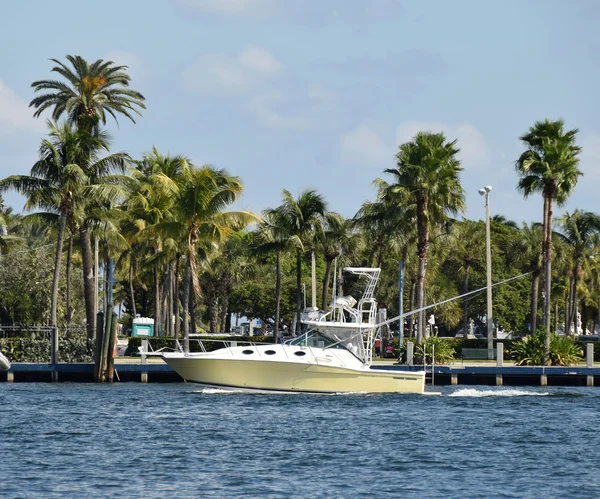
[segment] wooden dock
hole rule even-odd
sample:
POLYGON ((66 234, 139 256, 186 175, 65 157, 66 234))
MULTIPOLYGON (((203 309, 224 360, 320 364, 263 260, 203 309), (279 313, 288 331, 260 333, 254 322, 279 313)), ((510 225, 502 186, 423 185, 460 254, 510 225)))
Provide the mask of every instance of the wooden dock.
MULTIPOLYGON (((427 383, 437 385, 552 386, 600 386, 600 367, 539 367, 505 366, 500 367, 490 364, 480 365, 427 366, 427 383)), ((59 364, 14 363, 9 371, 0 371, 0 382, 94 382, 94 367, 93 363, 59 364)), ((160 361, 145 364, 131 362, 115 364, 115 382, 183 382, 182 378, 167 365, 160 361)), ((423 366, 411 366, 384 364, 375 364, 372 369, 413 370, 423 370, 423 366)))

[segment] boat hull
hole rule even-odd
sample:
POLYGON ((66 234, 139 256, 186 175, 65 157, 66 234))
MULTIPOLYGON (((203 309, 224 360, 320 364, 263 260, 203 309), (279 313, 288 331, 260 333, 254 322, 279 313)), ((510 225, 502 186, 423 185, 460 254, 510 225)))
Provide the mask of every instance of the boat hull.
POLYGON ((216 358, 212 356, 186 356, 182 354, 162 357, 184 380, 214 387, 235 388, 247 390, 281 392, 322 393, 346 393, 357 392, 380 393, 424 393, 425 373, 419 372, 361 369, 314 364, 223 358, 216 358))

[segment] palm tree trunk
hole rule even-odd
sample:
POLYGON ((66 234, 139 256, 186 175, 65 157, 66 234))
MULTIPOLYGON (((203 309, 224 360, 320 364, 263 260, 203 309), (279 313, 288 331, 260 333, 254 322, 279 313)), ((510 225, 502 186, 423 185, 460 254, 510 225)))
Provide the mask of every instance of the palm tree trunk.
POLYGON ((129 288, 131 301, 132 311, 132 319, 136 317, 137 315, 135 300, 134 288, 133 284, 134 268, 134 260, 132 255, 130 255, 129 276, 129 288))
POLYGON ((85 307, 86 311, 86 326, 88 339, 93 339, 95 335, 94 298, 94 285, 93 262, 90 235, 85 222, 79 229, 81 243, 82 259, 85 307))
POLYGON ((56 327, 57 325, 58 291, 60 275, 60 271, 62 256, 63 242, 64 232, 66 224, 66 217, 61 214, 59 218, 59 224, 55 260, 55 264, 53 278, 51 300, 51 326, 56 327))
POLYGON ((190 312, 190 330, 191 334, 196 334, 196 326, 197 328, 196 321, 196 296, 194 292, 193 291, 190 295, 189 304, 188 304, 190 312))
POLYGON ((301 261, 302 255, 300 250, 297 250, 296 261, 296 315, 297 313, 296 322, 296 334, 299 334, 301 330, 301 277, 301 261))
POLYGON ((531 297, 530 312, 530 318, 531 328, 530 333, 535 334, 537 318, 538 295, 540 275, 536 271, 532 275, 531 297))
POLYGON ((577 313, 578 307, 577 288, 579 279, 578 275, 579 271, 579 266, 577 260, 575 263, 573 279, 572 307, 572 311, 574 330, 574 334, 577 335, 578 333, 578 320, 577 313))
POLYGON ((165 265, 163 264, 159 275, 163 275, 160 279, 160 314, 162 326, 162 330, 163 336, 168 335, 168 291, 170 285, 169 280, 169 274, 167 270, 165 265))
POLYGON ((544 285, 545 289, 544 304, 544 325, 546 330, 545 347, 545 360, 546 366, 549 362, 550 354, 550 314, 551 292, 551 252, 552 210, 553 190, 549 188, 549 192, 546 194, 547 200, 546 231, 544 258, 545 262, 545 274, 544 285))
POLYGON ((219 330, 224 333, 229 332, 227 325, 227 318, 229 310, 229 290, 226 286, 222 291, 221 296, 220 319, 219 330))
POLYGON ((66 322, 67 326, 66 333, 66 337, 71 337, 70 330, 71 324, 72 322, 73 310, 71 298, 71 274, 72 262, 73 240, 73 236, 74 235, 70 234, 68 242, 66 269, 66 322))
POLYGON ((175 272, 174 287, 174 291, 175 323, 175 338, 179 338, 180 326, 180 302, 179 279, 179 273, 181 255, 177 253, 176 258, 175 272))
POLYGON ((554 314, 554 323, 555 321, 554 328, 555 334, 558 334, 558 324, 559 306, 558 299, 556 299, 554 307, 555 307, 554 314))
MULTIPOLYGON (((213 287, 210 292, 208 299, 210 330, 211 333, 215 333, 219 332, 217 324, 218 316, 218 296, 213 287)), ((206 293, 206 287, 205 290, 206 293)))
POLYGON ((571 315, 571 302, 572 284, 572 280, 570 276, 568 278, 569 285, 566 293, 565 300, 564 328, 565 329, 564 333, 567 334, 572 320, 571 315))
POLYGON ((167 295, 168 303, 168 335, 173 338, 174 334, 174 326, 173 322, 174 302, 174 288, 173 284, 174 278, 173 274, 174 272, 173 267, 173 263, 170 261, 168 269, 168 291, 167 295))
MULTIPOLYGON (((160 299, 160 290, 159 277, 158 264, 159 263, 155 262, 154 267, 154 323, 157 330, 156 332, 158 336, 162 336, 162 325, 160 319, 161 314, 160 313, 161 300, 160 299)), ((155 250, 155 254, 158 252, 155 250)))
POLYGON ((330 282, 332 263, 333 265, 333 259, 329 257, 326 257, 326 266, 325 275, 323 280, 322 303, 321 310, 326 311, 326 309, 328 298, 329 280, 330 282))
MULTIPOLYGON (((427 200, 426 195, 417 200, 417 218, 418 240, 418 256, 419 260, 418 265, 416 299, 416 308, 419 309, 424 306, 424 292, 428 253, 429 231, 428 222, 426 213, 427 209, 427 200)), ((422 311, 418 313, 417 336, 417 343, 421 344, 425 335, 425 313, 422 311)))
MULTIPOLYGON (((465 298, 463 305, 463 333, 465 338, 467 337, 468 325, 468 299, 465 298)), ((463 283, 463 294, 466 294, 468 291, 469 265, 465 266, 465 275, 463 283)))
MULTIPOLYGON (((415 299, 415 281, 411 279, 409 294, 409 311, 413 310, 415 299)), ((408 323, 409 333, 409 337, 413 338, 415 333, 414 330, 414 314, 410 314, 408 323)))
POLYGON ((281 299, 281 251, 279 250, 277 251, 276 272, 276 287, 275 292, 276 296, 274 324, 274 332, 273 334, 275 343, 278 343, 279 329, 280 301, 281 299))
POLYGON ((191 277, 191 267, 190 263, 189 258, 187 260, 184 281, 183 304, 183 316, 184 348, 184 352, 189 352, 189 303, 190 299, 191 277))

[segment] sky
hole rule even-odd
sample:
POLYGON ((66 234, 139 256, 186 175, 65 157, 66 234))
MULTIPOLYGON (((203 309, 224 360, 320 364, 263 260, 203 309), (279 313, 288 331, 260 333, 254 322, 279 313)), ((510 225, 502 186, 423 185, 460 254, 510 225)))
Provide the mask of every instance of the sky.
MULTIPOLYGON (((329 209, 351 218, 364 202, 376 198, 372 182, 376 177, 392 180, 383 170, 394 167, 397 148, 420 130, 444 132, 449 140, 458 139, 468 218, 481 219, 486 213, 478 189, 490 184, 490 212, 521 223, 542 220, 541 194, 524 199, 516 189, 518 178, 513 164, 524 149, 518 138, 537 120, 563 118, 568 129, 579 128, 577 143, 583 147, 580 168, 584 173, 568 203, 555 214, 580 209, 599 212, 597 191, 600 185, 600 1, 588 0, 106 0, 101 2, 31 0, 3 3, 0 30, 0 175, 28 174, 46 130, 44 119, 34 119, 28 104, 34 96, 31 81, 53 78, 51 57, 64 61, 67 54, 79 55, 91 61, 100 58, 129 66, 132 87, 145 95, 147 108, 135 125, 124 119, 108 123, 114 151, 127 151, 136 159, 156 146, 162 154, 184 154, 196 164, 212 164, 242 178, 245 192, 237 207, 258 212, 281 204, 283 188, 295 195, 310 187, 324 195, 329 209)), ((21 212, 24 199, 8 192, 4 201, 21 212)))

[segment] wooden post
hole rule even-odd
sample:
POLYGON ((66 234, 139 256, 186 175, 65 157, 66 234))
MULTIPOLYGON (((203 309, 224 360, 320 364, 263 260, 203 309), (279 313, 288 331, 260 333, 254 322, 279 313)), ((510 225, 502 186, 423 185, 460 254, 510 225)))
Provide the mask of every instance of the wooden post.
MULTIPOLYGON (((496 363, 497 367, 503 367, 503 344, 502 342, 498 342, 496 346, 496 363)), ((496 377, 496 386, 503 386, 503 375, 497 372, 496 377)))
POLYGON ((110 335, 108 345, 107 370, 107 382, 112 383, 114 376, 114 370, 115 350, 117 335, 118 322, 118 318, 117 314, 113 311, 112 316, 110 331, 110 335))
POLYGON ((50 333, 51 333, 51 364, 56 365, 59 361, 59 343, 58 328, 56 325, 52 325, 50 333))
POLYGON ((94 377, 96 381, 100 381, 101 361, 102 347, 104 335, 104 313, 99 311, 96 317, 96 338, 94 362, 95 363, 94 372, 94 377))
MULTIPOLYGON (((147 359, 145 353, 147 352, 148 346, 148 341, 147 339, 143 339, 141 343, 142 348, 141 357, 141 364, 143 365, 147 365, 147 359)), ((141 382, 143 383, 147 383, 148 381, 148 375, 147 371, 142 371, 141 376, 141 382)))
POLYGON ((452 373, 451 376, 451 385, 458 385, 458 374, 456 373, 452 373))
POLYGON ((540 386, 547 386, 548 382, 547 379, 547 375, 545 374, 541 374, 540 379, 540 386))
POLYGON ((589 369, 593 367, 594 357, 594 344, 590 342, 589 341, 586 345, 586 365, 589 369))
POLYGON ((7 373, 7 382, 11 383, 14 382, 14 372, 9 370, 7 373))
POLYGON ((100 381, 103 382, 107 381, 107 376, 108 358, 110 335, 111 337, 110 329, 112 321, 112 307, 110 304, 106 306, 104 334, 103 337, 101 354, 100 371, 100 381))

